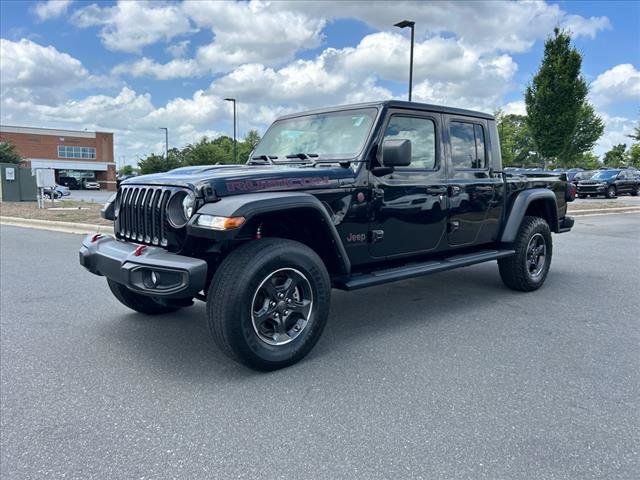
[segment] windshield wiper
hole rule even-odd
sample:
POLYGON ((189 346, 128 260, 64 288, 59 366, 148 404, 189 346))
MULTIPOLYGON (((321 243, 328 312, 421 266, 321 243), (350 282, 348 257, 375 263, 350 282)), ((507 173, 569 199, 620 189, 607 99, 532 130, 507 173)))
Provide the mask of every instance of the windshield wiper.
POLYGON ((304 153, 294 153, 296 154, 292 154, 286 155, 286 158, 297 158, 302 160, 306 160, 319 157, 319 155, 314 153, 308 153, 310 154, 304 153))
POLYGON ((274 160, 278 158, 277 156, 269 155, 259 155, 251 158, 251 160, 261 160, 266 163, 270 164, 274 164, 272 160, 274 160))

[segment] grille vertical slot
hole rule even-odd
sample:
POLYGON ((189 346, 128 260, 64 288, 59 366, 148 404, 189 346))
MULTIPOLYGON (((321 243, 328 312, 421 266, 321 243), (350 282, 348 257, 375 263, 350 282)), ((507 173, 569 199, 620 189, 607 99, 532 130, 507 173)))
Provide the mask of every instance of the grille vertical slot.
POLYGON ((134 241, 140 243, 165 247, 169 246, 170 236, 175 239, 175 234, 171 235, 167 219, 166 209, 170 199, 176 192, 184 190, 176 187, 148 186, 122 186, 119 193, 117 213, 115 223, 116 237, 134 241))

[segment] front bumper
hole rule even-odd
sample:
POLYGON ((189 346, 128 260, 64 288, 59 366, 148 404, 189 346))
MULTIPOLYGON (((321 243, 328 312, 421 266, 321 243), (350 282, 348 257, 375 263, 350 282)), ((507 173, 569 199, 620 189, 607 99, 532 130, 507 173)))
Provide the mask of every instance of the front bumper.
POLYGON ((194 296, 206 287, 207 263, 203 260, 174 254, 158 247, 142 246, 117 240, 110 236, 97 237, 90 235, 84 239, 79 252, 79 260, 81 265, 94 274, 104 276, 141 294, 166 298, 185 298, 194 296))

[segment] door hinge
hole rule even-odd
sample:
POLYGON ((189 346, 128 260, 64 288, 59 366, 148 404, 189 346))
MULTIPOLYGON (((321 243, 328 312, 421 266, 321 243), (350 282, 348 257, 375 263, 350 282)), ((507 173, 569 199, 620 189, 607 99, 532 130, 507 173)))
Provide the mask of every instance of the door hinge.
POLYGON ((368 233, 370 233, 370 243, 376 243, 382 241, 384 237, 384 230, 372 230, 368 233))

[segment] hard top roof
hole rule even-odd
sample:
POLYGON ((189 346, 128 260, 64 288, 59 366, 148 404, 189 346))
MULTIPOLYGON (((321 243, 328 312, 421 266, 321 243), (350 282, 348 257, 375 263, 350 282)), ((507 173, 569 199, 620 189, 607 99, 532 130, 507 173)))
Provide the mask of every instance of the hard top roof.
POLYGON ((489 114, 477 111, 437 105, 414 102, 395 100, 386 100, 384 101, 363 103, 335 106, 283 115, 278 119, 292 118, 304 115, 312 114, 325 113, 335 111, 374 107, 377 108, 385 107, 390 108, 405 109, 436 112, 447 114, 466 116, 494 120, 494 116, 489 114))

